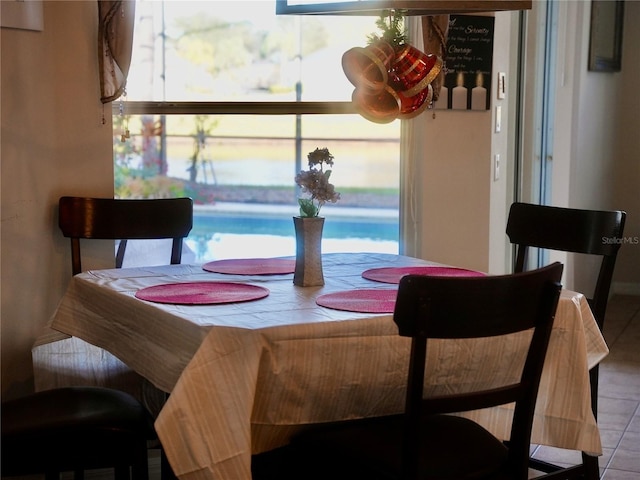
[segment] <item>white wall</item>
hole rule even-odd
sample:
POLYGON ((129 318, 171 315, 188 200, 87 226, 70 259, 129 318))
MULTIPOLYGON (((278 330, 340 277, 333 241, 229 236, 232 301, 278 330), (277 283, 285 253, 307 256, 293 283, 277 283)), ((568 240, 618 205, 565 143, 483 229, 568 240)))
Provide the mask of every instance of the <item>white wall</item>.
POLYGON ((496 274, 510 273, 512 269, 512 250, 505 232, 509 207, 514 200, 514 177, 516 124, 514 120, 516 113, 516 86, 518 52, 516 38, 519 12, 497 12, 494 36, 494 44, 501 48, 494 48, 491 121, 489 127, 491 138, 491 151, 488 159, 489 169, 486 179, 490 186, 489 237, 488 272, 496 274), (498 84, 497 77, 498 72, 506 73, 507 93, 505 99, 497 99, 498 84), (496 109, 501 106, 501 132, 495 132, 496 116, 496 109), (495 155, 500 155, 499 178, 494 177, 495 155))
POLYGON ((420 256, 435 261, 462 267, 487 271, 489 266, 489 230, 491 153, 490 112, 477 112, 437 111, 434 119, 429 111, 426 115, 425 149, 420 159, 422 184, 421 225, 422 246, 420 256))
POLYGON ((505 233, 505 222, 513 191, 512 175, 514 123, 511 119, 515 97, 515 70, 512 64, 513 26, 519 14, 511 12, 495 13, 493 73, 490 111, 475 111, 436 110, 427 112, 422 119, 424 127, 423 149, 415 167, 421 189, 419 226, 421 243, 417 251, 420 257, 439 262, 498 274, 510 271, 510 250, 505 233), (509 91, 505 99, 497 100, 497 72, 506 72, 509 91), (497 105, 502 108, 502 130, 497 134, 494 128, 497 105), (494 180, 494 157, 497 153, 501 158, 501 172, 498 180, 494 180))
POLYGON ((628 214, 625 229, 625 238, 627 242, 621 248, 614 278, 614 290, 621 293, 640 295, 640 114, 640 94, 637 89, 640 84, 640 29, 636 28, 640 21, 640 1, 625 2, 625 22, 623 34, 623 49, 621 77, 618 84, 619 90, 616 96, 617 112, 613 117, 615 121, 615 138, 610 154, 613 158, 612 177, 613 190, 610 207, 626 209, 628 214))
MULTIPOLYGON (((622 70, 614 73, 588 71, 588 49, 590 29, 590 4, 586 2, 563 2, 560 31, 566 32, 565 63, 559 70, 556 82, 558 90, 558 104, 556 108, 556 131, 555 135, 553 195, 554 204, 578 208, 626 210, 628 215, 624 237, 640 239, 639 219, 640 213, 640 169, 638 160, 640 124, 637 113, 640 104, 637 86, 639 81, 640 47, 639 35, 635 26, 640 18, 640 4, 636 2, 625 2, 625 13, 622 70)), ((613 292, 640 294, 640 245, 631 243, 621 248, 614 278, 613 292)), ((570 288, 590 294, 593 286, 587 279, 596 275, 599 264, 589 257, 569 257, 566 283, 570 288)))
MULTIPOLYGON (((53 312, 71 276, 68 240, 63 238, 57 226, 57 199, 63 194, 87 194, 112 196, 113 186, 110 111, 107 107, 107 123, 102 125, 102 108, 99 98, 97 47, 97 2, 44 2, 44 31, 35 31, 1 28, 1 35, 1 142, 1 277, 2 389, 3 399, 32 390, 31 345, 53 312)), ((94 255, 108 258, 102 251, 106 246, 99 246, 94 255)))

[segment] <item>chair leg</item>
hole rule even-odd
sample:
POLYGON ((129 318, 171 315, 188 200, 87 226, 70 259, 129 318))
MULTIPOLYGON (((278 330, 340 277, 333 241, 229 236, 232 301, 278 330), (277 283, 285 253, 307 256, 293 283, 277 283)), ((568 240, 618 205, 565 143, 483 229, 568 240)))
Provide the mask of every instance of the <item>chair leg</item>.
MULTIPOLYGON (((565 469, 546 462, 534 459, 530 459, 530 467, 548 474, 538 478, 550 479, 569 479, 578 478, 586 480, 600 480, 599 462, 598 457, 588 455, 582 452, 582 464, 565 469)), ((589 372, 591 392, 591 405, 594 416, 597 421, 598 395, 599 368, 597 364, 589 372)))
POLYGON ((140 462, 133 465, 132 467, 132 471, 131 480, 148 480, 149 478, 148 464, 146 458, 144 463, 140 462))
POLYGON ((177 480, 178 477, 175 474, 172 469, 166 456, 166 454, 163 448, 160 449, 161 455, 161 480, 177 480))
POLYGON ((131 480, 149 480, 149 464, 147 441, 142 441, 138 446, 136 450, 136 459, 135 459, 131 469, 131 480))
POLYGON ((592 411, 597 420, 598 406, 598 394, 599 372, 599 365, 595 365, 589 372, 591 392, 591 397, 592 411))
MULTIPOLYGON (((591 392, 591 403, 593 414, 597 422, 598 410, 599 373, 599 365, 595 365, 589 372, 591 392)), ((600 479, 599 461, 597 456, 592 456, 586 455, 583 451, 582 456, 585 476, 585 480, 596 480, 600 479)))
POLYGON ((599 480, 600 478, 599 461, 598 457, 588 455, 582 452, 582 456, 584 468, 584 476, 585 480, 599 480))
POLYGON ((149 480, 148 457, 145 455, 144 459, 140 459, 140 461, 135 463, 132 467, 132 471, 131 480, 149 480))
POLYGON ((114 476, 115 480, 130 480, 130 475, 129 466, 127 465, 119 465, 114 467, 114 476))

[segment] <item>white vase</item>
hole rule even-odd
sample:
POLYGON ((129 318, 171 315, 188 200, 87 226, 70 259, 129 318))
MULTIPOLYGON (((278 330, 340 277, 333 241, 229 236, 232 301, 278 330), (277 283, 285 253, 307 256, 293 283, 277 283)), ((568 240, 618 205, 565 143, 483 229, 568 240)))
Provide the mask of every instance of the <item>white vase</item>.
POLYGON ((324 280, 322 264, 322 255, 321 248, 324 217, 305 217, 295 216, 293 218, 296 237, 296 261, 293 281, 294 285, 305 287, 324 285, 324 280))

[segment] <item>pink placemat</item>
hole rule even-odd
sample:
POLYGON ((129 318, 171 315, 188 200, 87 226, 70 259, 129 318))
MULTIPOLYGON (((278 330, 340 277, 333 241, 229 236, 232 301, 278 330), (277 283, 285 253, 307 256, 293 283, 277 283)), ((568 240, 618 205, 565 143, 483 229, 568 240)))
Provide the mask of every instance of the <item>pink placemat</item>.
POLYGON ((250 259, 236 259, 218 260, 207 263, 203 265, 203 269, 210 272, 228 274, 251 275, 267 275, 286 274, 293 273, 295 269, 295 259, 267 258, 252 258, 250 259))
POLYGON ((321 306, 338 310, 366 313, 393 313, 397 294, 397 290, 393 289, 356 289, 326 294, 317 297, 316 303, 321 306))
POLYGON ((417 266, 415 267, 391 267, 370 269, 363 272, 361 277, 371 280, 385 283, 398 284, 403 276, 411 274, 417 275, 471 277, 484 276, 484 273, 476 271, 452 267, 424 266, 417 266))
POLYGON ((240 283, 224 282, 186 282, 178 283, 163 284, 144 288, 137 291, 134 296, 140 299, 157 303, 185 305, 200 305, 234 303, 260 299, 269 295, 269 290, 264 287, 240 283))

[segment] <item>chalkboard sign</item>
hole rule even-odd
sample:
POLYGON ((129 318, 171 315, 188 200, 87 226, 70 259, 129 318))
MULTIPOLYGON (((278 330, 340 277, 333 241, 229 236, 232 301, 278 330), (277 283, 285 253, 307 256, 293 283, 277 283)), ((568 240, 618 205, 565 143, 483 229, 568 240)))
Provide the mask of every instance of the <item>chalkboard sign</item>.
POLYGON ((494 25, 494 17, 487 16, 450 15, 445 58, 445 75, 444 84, 435 107, 443 109, 476 110, 488 110, 491 106, 491 89, 494 25))

